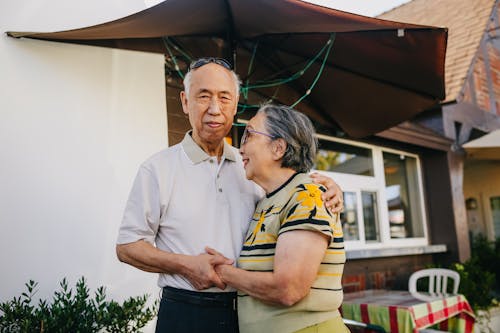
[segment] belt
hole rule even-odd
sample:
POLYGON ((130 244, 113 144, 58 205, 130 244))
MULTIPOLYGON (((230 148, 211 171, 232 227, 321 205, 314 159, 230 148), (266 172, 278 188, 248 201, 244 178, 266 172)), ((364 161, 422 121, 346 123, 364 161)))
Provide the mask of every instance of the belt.
POLYGON ((164 287, 163 289, 162 298, 165 298, 173 300, 190 304, 211 307, 221 307, 232 308, 234 311, 236 308, 236 292, 200 292, 188 290, 179 289, 171 287, 164 287))

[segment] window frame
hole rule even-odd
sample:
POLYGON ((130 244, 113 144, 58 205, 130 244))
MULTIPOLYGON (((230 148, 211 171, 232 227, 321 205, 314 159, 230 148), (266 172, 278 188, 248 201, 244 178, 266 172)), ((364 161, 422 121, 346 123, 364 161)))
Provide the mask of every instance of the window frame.
POLYGON ((395 248, 400 247, 406 247, 425 246, 429 245, 427 218, 424 189, 422 177, 422 167, 420 157, 416 154, 392 148, 388 148, 350 140, 338 138, 322 134, 316 134, 317 139, 337 142, 358 147, 370 149, 372 153, 373 170, 374 176, 357 175, 334 172, 331 171, 313 170, 319 173, 324 174, 334 179, 339 185, 344 192, 355 192, 357 200, 357 217, 360 240, 355 240, 345 241, 346 250, 358 250, 379 249, 387 247, 395 248), (401 155, 408 157, 415 158, 416 164, 416 180, 418 187, 418 198, 421 204, 415 208, 420 210, 423 233, 423 237, 416 237, 396 239, 390 237, 390 230, 388 208, 387 204, 383 155, 384 152, 401 155), (376 196, 378 211, 376 213, 379 225, 380 238, 380 242, 365 242, 364 222, 362 212, 361 191, 375 192, 376 196))

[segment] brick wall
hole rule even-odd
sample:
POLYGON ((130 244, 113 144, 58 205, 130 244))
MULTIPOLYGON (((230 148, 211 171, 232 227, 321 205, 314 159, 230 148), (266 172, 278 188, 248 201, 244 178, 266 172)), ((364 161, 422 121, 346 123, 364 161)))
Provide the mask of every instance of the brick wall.
POLYGON ((486 28, 486 32, 472 63, 472 68, 465 82, 464 89, 463 100, 474 104, 484 111, 492 112, 500 116, 500 41, 499 16, 500 6, 497 6, 496 13, 493 14, 486 28))
MULTIPOLYGON (((500 50, 496 48, 494 44, 488 44, 488 50, 490 65, 491 74, 493 90, 493 96, 490 97, 495 101, 496 114, 500 116, 500 50)), ((498 38, 500 42, 500 33, 497 38, 498 38)))
POLYGON ((411 273, 420 269, 425 268, 433 262, 433 255, 418 255, 416 256, 408 256, 384 258, 362 259, 348 260, 346 264, 342 280, 343 289, 345 293, 369 289, 381 289, 404 290, 408 290, 408 280, 411 273))

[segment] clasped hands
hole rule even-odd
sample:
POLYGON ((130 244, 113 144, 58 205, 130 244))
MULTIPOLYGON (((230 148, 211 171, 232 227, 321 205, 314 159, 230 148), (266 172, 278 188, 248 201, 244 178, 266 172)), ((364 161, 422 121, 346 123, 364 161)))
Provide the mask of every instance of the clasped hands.
POLYGON ((183 272, 182 275, 189 280, 192 285, 198 290, 206 289, 214 286, 223 290, 226 288, 226 284, 222 280, 218 273, 224 266, 229 267, 233 267, 234 260, 227 258, 223 255, 212 248, 206 247, 206 253, 195 256, 190 256, 186 257, 186 263, 185 261, 186 268, 183 272))

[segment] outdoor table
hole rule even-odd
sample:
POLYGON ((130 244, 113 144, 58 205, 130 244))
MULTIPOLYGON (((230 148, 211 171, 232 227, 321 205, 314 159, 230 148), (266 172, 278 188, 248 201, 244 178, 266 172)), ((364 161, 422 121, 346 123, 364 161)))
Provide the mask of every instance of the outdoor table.
POLYGON ((366 290, 352 293, 345 293, 341 311, 344 318, 382 326, 387 332, 396 333, 415 333, 424 328, 435 327, 443 331, 471 333, 473 330, 475 319, 473 310, 464 296, 460 294, 437 297, 432 300, 422 300, 415 297, 408 291, 382 290, 366 290))

